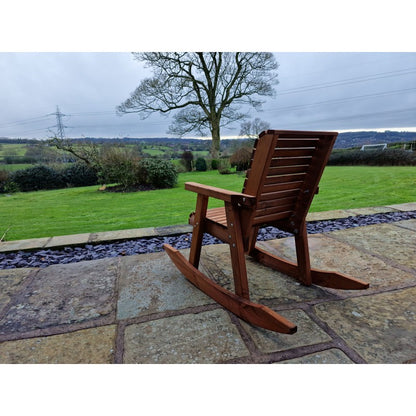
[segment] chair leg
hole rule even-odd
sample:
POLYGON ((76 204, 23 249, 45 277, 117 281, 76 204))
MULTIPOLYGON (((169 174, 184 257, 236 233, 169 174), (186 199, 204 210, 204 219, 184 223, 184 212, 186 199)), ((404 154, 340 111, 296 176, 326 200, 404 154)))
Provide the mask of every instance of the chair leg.
POLYGON ((304 285, 311 286, 312 282, 310 260, 308 242, 306 225, 307 224, 303 223, 299 230, 299 232, 294 236, 296 249, 298 270, 299 272, 298 278, 304 285))
POLYGON ((226 203, 225 207, 229 237, 230 253, 234 280, 235 292, 237 295, 249 300, 249 291, 245 258, 241 227, 239 214, 237 209, 230 204, 226 203))
POLYGON ((206 216, 207 207, 208 203, 208 197, 198 194, 195 214, 190 252, 189 262, 196 268, 198 268, 200 259, 204 229, 204 220, 206 216))

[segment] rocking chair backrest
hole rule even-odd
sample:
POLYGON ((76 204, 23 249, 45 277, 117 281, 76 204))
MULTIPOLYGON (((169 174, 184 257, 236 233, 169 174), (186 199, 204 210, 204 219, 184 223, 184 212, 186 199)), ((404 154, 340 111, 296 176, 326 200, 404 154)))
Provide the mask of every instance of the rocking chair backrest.
POLYGON ((314 196, 317 191, 319 182, 338 133, 334 132, 318 132, 270 130, 261 133, 255 143, 250 167, 244 185, 243 192, 257 197, 257 209, 252 213, 249 222, 254 227, 269 224, 275 225, 282 229, 295 233, 299 226, 305 219, 314 196))

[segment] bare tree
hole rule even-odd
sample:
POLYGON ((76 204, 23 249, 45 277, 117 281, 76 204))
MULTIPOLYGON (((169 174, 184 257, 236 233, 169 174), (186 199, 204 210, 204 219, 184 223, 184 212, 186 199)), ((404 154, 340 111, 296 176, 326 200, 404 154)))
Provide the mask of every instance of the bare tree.
POLYGON ((241 125, 240 132, 240 136, 245 136, 251 139, 255 138, 263 131, 270 129, 270 125, 268 122, 264 121, 259 118, 255 118, 255 119, 251 121, 243 122, 241 125))
POLYGON ((220 146, 220 129, 234 122, 239 121, 248 116, 241 109, 246 104, 258 110, 263 102, 259 98, 263 96, 275 96, 273 85, 277 84, 277 71, 278 65, 273 54, 263 52, 259 53, 239 52, 231 53, 215 52, 195 53, 185 52, 163 53, 150 52, 146 53, 134 53, 134 58, 145 63, 153 72, 153 77, 144 79, 127 100, 117 107, 118 113, 138 113, 143 119, 154 113, 165 114, 177 109, 168 133, 183 135, 195 132, 204 135, 209 131, 212 138, 211 154, 214 158, 218 157, 220 146))
POLYGON ((56 148, 70 153, 78 159, 84 162, 93 169, 97 170, 99 165, 99 161, 100 153, 99 148, 96 143, 85 141, 76 141, 69 139, 65 139, 59 138, 55 136, 49 140, 49 144, 56 147, 56 148))

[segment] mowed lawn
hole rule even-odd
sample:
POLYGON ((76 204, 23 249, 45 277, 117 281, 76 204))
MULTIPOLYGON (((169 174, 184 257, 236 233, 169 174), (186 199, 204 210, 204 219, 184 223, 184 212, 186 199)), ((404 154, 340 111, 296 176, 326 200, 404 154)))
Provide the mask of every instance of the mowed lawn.
MULTIPOLYGON (((193 181, 237 191, 241 191, 244 180, 244 175, 221 175, 216 171, 184 173, 179 175, 178 184, 174 189, 128 193, 115 193, 98 191, 98 186, 26 193, 18 193, 11 195, 0 195, 0 238, 8 228, 5 240, 11 240, 92 232, 183 224, 187 223, 188 214, 195 208, 196 194, 184 190, 184 182, 193 181)), ((386 205, 416 201, 416 167, 349 167, 327 166, 320 184, 320 193, 316 195, 311 208, 311 212, 386 205)), ((221 201, 212 200, 210 207, 221 206, 221 201)))

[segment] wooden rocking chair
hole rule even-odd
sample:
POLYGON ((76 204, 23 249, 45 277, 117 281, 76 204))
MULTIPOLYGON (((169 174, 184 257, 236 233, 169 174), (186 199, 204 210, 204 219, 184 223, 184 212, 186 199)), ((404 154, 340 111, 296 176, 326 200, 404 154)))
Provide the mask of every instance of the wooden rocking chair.
POLYGON ((297 279, 303 284, 308 286, 312 284, 339 289, 367 289, 369 284, 344 274, 313 269, 310 264, 306 225, 306 217, 314 195, 318 190, 318 185, 338 133, 328 132, 286 131, 270 130, 260 134, 254 145, 251 164, 248 170, 242 193, 233 192, 192 182, 185 183, 185 189, 197 192, 196 211, 190 215, 189 223, 193 226, 193 231, 189 262, 180 252, 165 243, 164 248, 176 266, 190 282, 227 309, 244 320, 254 325, 277 332, 292 334, 298 329, 294 324, 264 305, 254 303, 250 301, 245 259, 245 253, 263 264, 297 279), (229 244, 235 289, 235 293, 225 289, 211 280, 198 270, 203 236, 204 231, 229 244), (259 228, 266 225, 271 225, 294 234, 297 258, 297 264, 269 253, 256 246, 256 241, 259 228), (224 208, 207 209, 208 197, 213 197, 224 201, 224 208))

